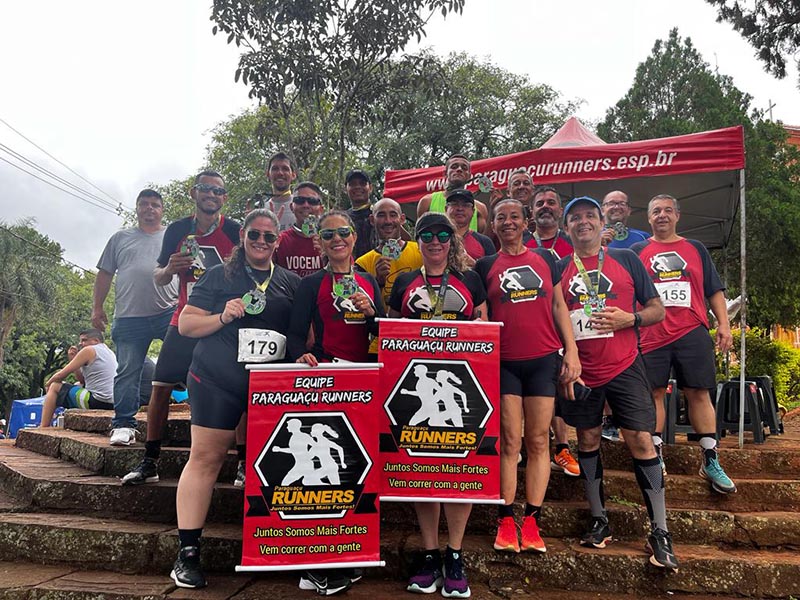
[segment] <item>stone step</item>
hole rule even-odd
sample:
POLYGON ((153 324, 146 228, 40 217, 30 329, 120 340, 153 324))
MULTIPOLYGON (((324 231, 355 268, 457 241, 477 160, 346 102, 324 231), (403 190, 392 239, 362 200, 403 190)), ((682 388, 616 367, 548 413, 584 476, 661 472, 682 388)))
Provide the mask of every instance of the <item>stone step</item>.
MULTIPOLYGON (((729 547, 775 548, 788 547, 800 547, 800 516, 793 512, 772 512, 738 513, 719 511, 674 508, 667 511, 669 528, 676 543, 692 544, 723 545, 729 547)), ((559 502, 544 504, 540 526, 543 535, 554 538, 581 538, 591 517, 586 502, 559 502)), ((649 530, 649 520, 644 506, 633 506, 607 502, 609 522, 615 539, 629 540, 641 539, 649 530)), ((385 502, 381 504, 382 527, 386 530, 416 528, 416 518, 413 505, 407 503, 385 502)), ((492 505, 475 505, 469 519, 468 532, 477 535, 496 535, 497 507, 492 505)), ((517 522, 521 522, 524 506, 519 503, 516 508, 517 522)))
MULTIPOLYGON (((741 449, 724 445, 719 448, 720 461, 729 476, 735 479, 797 479, 800 472, 800 447, 796 445, 792 447, 778 447, 777 438, 770 438, 768 443, 760 447, 748 445, 741 449)), ((697 443, 679 443, 664 446, 663 455, 668 473, 676 475, 696 475, 701 463, 701 451, 697 443)), ((631 457, 624 443, 602 440, 601 451, 604 468, 628 471, 632 470, 631 457)))
MULTIPOLYGON (((781 511, 800 511, 800 480, 736 479, 738 491, 732 494, 720 494, 712 491, 709 482, 697 475, 675 475, 669 474, 666 479, 666 506, 674 508, 689 508, 738 512, 781 511)), ((604 469, 604 490, 608 500, 617 500, 638 504, 642 504, 642 496, 633 473, 608 469, 604 469)), ((583 483, 579 478, 556 473, 549 480, 545 502, 570 501, 584 498, 583 483)), ((518 484, 517 497, 523 497, 524 482, 520 479, 518 484)))
MULTIPOLYGON (((675 544, 675 550, 682 566, 677 573, 665 572, 649 565, 641 540, 613 543, 603 551, 583 548, 573 542, 547 538, 548 553, 509 555, 491 550, 491 536, 470 536, 464 540, 464 552, 470 578, 476 586, 482 584, 498 591, 508 588, 532 592, 541 587, 622 593, 654 594, 676 592, 781 597, 800 594, 800 555, 794 551, 723 550, 709 546, 675 544)), ((57 514, 0 515, 0 559, 77 564, 83 568, 144 574, 142 584, 157 582, 147 579, 155 573, 168 574, 177 551, 177 532, 169 527, 115 520, 104 520, 57 514)), ((239 561, 241 528, 234 525, 215 525, 205 529, 202 548, 204 568, 214 573, 210 580, 228 576, 239 561)), ((381 537, 382 558, 387 561, 387 570, 374 569, 371 577, 389 577, 397 581, 407 576, 410 562, 421 541, 417 535, 389 531, 381 537)))
MULTIPOLYGON (((122 477, 139 464, 144 455, 144 444, 140 442, 127 446, 110 446, 107 435, 67 429, 49 428, 40 429, 36 428, 20 430, 15 446, 43 455, 70 461, 98 474, 116 477, 122 477)), ((189 457, 189 448, 163 446, 161 451, 159 462, 159 476, 165 479, 178 479, 189 457)), ((236 453, 232 449, 220 472, 218 480, 222 482, 232 482, 236 476, 237 462, 236 453)))
MULTIPOLYGON (((111 423, 115 412, 111 410, 92 410, 70 409, 65 412, 64 426, 67 429, 108 435, 111 430, 111 423)), ((190 409, 188 405, 182 404, 172 404, 170 407, 169 416, 163 438, 165 445, 188 446, 190 442, 190 409)), ((146 436, 147 413, 144 407, 136 415, 136 421, 137 439, 144 440, 146 436)))
MULTIPOLYGON (((62 510, 118 518, 133 517, 156 522, 175 522, 175 495, 178 480, 171 479, 141 486, 121 486, 118 478, 99 475, 75 464, 7 445, 0 445, 0 480, 5 491, 39 509, 62 510)), ((214 491, 209 512, 209 522, 241 522, 243 505, 242 490, 226 483, 218 483, 214 491)))

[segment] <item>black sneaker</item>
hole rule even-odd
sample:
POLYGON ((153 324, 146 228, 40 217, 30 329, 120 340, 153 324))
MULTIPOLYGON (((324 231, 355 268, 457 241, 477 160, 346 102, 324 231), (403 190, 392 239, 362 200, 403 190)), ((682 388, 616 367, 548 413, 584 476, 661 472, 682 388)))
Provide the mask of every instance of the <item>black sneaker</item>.
POLYGON ((442 563, 441 556, 438 550, 424 552, 422 563, 408 580, 407 591, 414 593, 419 593, 428 594, 436 592, 442 586, 443 582, 442 563))
POLYGON ((671 536, 668 532, 661 529, 655 529, 648 538, 645 548, 651 554, 650 559, 650 563, 658 567, 676 570, 678 567, 678 562, 673 551, 671 536))
POLYGON ((581 545, 601 549, 605 548, 607 544, 611 542, 612 538, 607 518, 603 517, 593 517, 589 529, 584 535, 581 540, 581 545))
POLYGON ((125 486, 130 485, 140 485, 148 483, 155 483, 159 481, 159 476, 157 470, 157 460, 144 457, 139 465, 133 470, 121 478, 121 484, 125 486))
POLYGON ((445 567, 444 580, 441 592, 442 596, 448 598, 468 598, 472 595, 465 572, 463 562, 462 552, 448 549, 445 556, 445 567))
POLYGON ((170 576, 178 587, 187 588, 202 588, 207 586, 207 582, 200 567, 200 559, 199 548, 196 546, 188 546, 180 549, 178 557, 174 564, 173 569, 170 576))
POLYGON ((299 584, 299 589, 316 591, 320 595, 326 596, 335 594, 348 590, 352 584, 351 578, 347 576, 345 569, 328 569, 324 570, 307 571, 301 576, 299 584))

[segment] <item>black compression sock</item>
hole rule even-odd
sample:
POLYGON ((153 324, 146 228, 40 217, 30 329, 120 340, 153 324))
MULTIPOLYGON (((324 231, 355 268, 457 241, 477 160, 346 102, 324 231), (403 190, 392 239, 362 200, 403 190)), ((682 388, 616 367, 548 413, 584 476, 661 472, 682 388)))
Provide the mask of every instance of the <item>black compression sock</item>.
POLYGON ((240 461, 244 461, 246 458, 246 444, 237 444, 236 447, 238 459, 240 461))
POLYGON ((202 532, 202 527, 197 529, 178 529, 180 543, 180 547, 183 548, 189 546, 198 546, 202 532))
POLYGON ((525 516, 534 516, 538 523, 540 519, 541 513, 541 506, 537 506, 526 503, 525 510, 525 516))
POLYGON ((160 455, 161 444, 161 440, 151 440, 145 442, 145 458, 149 458, 153 460, 158 460, 160 455))

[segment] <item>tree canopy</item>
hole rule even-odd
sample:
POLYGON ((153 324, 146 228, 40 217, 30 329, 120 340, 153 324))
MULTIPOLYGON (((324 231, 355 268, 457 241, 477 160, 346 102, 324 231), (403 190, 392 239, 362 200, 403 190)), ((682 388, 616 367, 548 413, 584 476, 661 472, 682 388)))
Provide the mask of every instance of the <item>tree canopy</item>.
MULTIPOLYGON (((705 0, 718 8, 718 22, 726 21, 757 50, 756 55, 764 64, 767 71, 778 78, 785 78, 787 71, 787 61, 794 60, 800 70, 800 59, 797 54, 800 49, 800 2, 796 0, 758 0, 746 3, 739 0, 705 0)), ((797 81, 800 88, 800 74, 797 81)))

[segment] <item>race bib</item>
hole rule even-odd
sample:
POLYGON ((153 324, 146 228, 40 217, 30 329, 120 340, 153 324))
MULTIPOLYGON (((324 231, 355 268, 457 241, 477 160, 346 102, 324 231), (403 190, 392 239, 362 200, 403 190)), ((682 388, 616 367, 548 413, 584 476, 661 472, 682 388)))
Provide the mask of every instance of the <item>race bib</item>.
POLYGON ((285 357, 286 337, 280 333, 270 330, 250 328, 243 328, 239 330, 238 361, 246 363, 265 363, 283 359, 285 357))
POLYGON ((608 332, 604 333, 596 331, 592 326, 590 320, 590 316, 582 309, 570 311, 570 319, 572 324, 574 337, 576 341, 580 340, 600 338, 606 338, 613 337, 613 332, 608 332))
POLYGON ((691 307, 691 286, 689 281, 671 281, 669 282, 656 283, 655 285, 665 307, 671 306, 686 307, 691 307))

